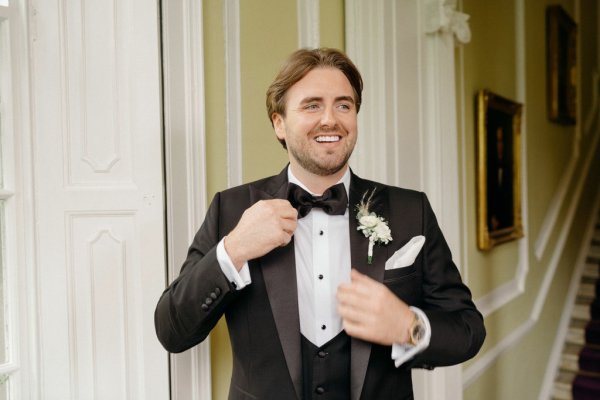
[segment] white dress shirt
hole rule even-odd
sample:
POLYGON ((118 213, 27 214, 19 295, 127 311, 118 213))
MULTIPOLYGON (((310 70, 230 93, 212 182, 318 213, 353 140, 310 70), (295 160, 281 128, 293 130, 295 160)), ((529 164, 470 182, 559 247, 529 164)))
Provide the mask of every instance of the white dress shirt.
MULTIPOLYGON (((350 282, 351 258, 349 228, 349 209, 342 215, 329 215, 319 208, 313 208, 305 217, 299 219, 294 238, 300 329, 303 336, 317 346, 322 346, 342 331, 342 319, 336 308, 336 294, 338 286, 342 283, 350 282)), ((217 259, 225 275, 239 290, 251 283, 248 262, 238 272, 224 249, 224 239, 217 245, 217 259)), ((411 307, 425 323, 425 337, 418 345, 396 344, 392 346, 392 357, 397 367, 428 346, 431 333, 428 319, 421 310, 411 307)), ((321 195, 309 191, 307 187, 298 180, 288 167, 288 180, 314 195, 321 195)), ((349 194, 350 172, 349 168, 338 183, 343 183, 349 194)))
MULTIPOLYGON (((344 215, 329 215, 319 208, 313 208, 305 217, 298 220, 298 224, 294 235, 294 239, 300 325, 301 334, 318 347, 322 346, 342 331, 342 319, 337 310, 336 292, 339 284, 350 282, 351 260, 349 228, 349 213, 347 208, 344 215)), ((295 183, 314 196, 322 194, 313 193, 295 177, 288 167, 288 179, 290 183, 295 183)), ((338 183, 343 183, 347 194, 349 191, 350 173, 349 168, 338 183)))

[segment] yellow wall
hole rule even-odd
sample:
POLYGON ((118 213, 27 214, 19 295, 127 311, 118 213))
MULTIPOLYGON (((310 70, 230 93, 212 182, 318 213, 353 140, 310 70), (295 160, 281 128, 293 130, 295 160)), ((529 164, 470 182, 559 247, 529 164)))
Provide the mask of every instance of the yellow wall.
MULTIPOLYGON (((285 58, 298 47, 297 0, 254 0, 240 2, 240 38, 242 117, 242 158, 243 180, 247 182, 278 173, 286 164, 287 158, 285 151, 277 141, 266 112, 265 101, 265 92, 285 58)), ((204 27, 206 102, 206 130, 208 198, 227 187, 227 171, 225 101, 225 80, 223 2, 216 0, 203 1, 204 27)), ((213 400, 227 399, 231 369, 232 357, 226 325, 223 319, 211 334, 213 400)), ((344 7, 343 0, 320 1, 320 40, 322 46, 344 49, 344 7)))
MULTIPOLYGON (((552 259, 562 228, 568 221, 568 208, 576 199, 576 185, 584 171, 585 161, 596 127, 582 139, 575 171, 545 251, 539 260, 534 254, 535 244, 567 166, 573 156, 573 144, 577 135, 581 134, 581 126, 564 126, 552 123, 546 117, 545 9, 547 5, 559 3, 574 17, 576 0, 524 1, 525 29, 524 100, 523 143, 526 147, 527 187, 525 228, 528 254, 524 257, 515 241, 501 245, 488 252, 478 251, 476 245, 476 221, 475 206, 468 210, 465 241, 468 245, 469 284, 476 300, 515 277, 519 260, 528 264, 524 293, 486 317, 488 337, 478 359, 494 349, 509 335, 532 319, 534 308, 544 278, 552 263, 552 259)), ((596 150, 571 228, 569 237, 562 252, 539 318, 525 336, 504 352, 465 390, 465 400, 534 399, 538 397, 564 305, 565 299, 580 249, 583 230, 587 227, 592 201, 598 188, 597 176, 599 157, 596 150)), ((516 42, 516 0, 498 0, 491 2, 463 0, 463 11, 470 15, 472 41, 457 52, 457 78, 464 86, 464 98, 460 106, 464 111, 467 204, 475 205, 475 123, 474 96, 479 89, 485 88, 516 101, 518 95, 516 55, 521 44, 516 42)), ((581 104, 584 117, 591 111, 592 71, 598 69, 597 17, 596 0, 585 0, 581 2, 582 19, 579 23, 580 39, 585 50, 581 60, 581 104)), ((473 360, 464 367, 473 365, 473 360)))
MULTIPOLYGON (((469 21, 472 32, 472 41, 464 46, 464 87, 466 110, 465 127, 466 135, 467 187, 467 204, 474 205, 476 200, 475 193, 475 122, 473 106, 475 95, 480 88, 487 88, 504 97, 511 99, 516 99, 515 41, 514 0, 501 0, 490 2, 464 1, 464 11, 472 16, 469 21), (495 29, 489 29, 492 25, 495 29)), ((477 298, 493 289, 496 285, 509 281, 515 274, 518 259, 517 255, 518 247, 516 242, 507 243, 495 249, 492 254, 477 251, 476 240, 466 240, 469 244, 467 256, 470 267, 469 273, 473 296, 477 298), (480 278, 479 271, 485 271, 486 275, 480 278)), ((476 238, 475 208, 472 207, 467 215, 468 219, 468 237, 476 238)))

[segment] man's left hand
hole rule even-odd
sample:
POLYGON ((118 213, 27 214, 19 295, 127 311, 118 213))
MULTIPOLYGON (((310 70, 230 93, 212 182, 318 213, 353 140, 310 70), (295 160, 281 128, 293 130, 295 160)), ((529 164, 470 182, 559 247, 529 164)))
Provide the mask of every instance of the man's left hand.
POLYGON ((352 268, 351 275, 351 283, 340 285, 337 290, 338 310, 343 320, 343 326, 347 334, 353 337, 374 343, 385 345, 409 342, 409 329, 415 318, 415 314, 409 309, 408 305, 392 293, 385 285, 370 278, 352 268))

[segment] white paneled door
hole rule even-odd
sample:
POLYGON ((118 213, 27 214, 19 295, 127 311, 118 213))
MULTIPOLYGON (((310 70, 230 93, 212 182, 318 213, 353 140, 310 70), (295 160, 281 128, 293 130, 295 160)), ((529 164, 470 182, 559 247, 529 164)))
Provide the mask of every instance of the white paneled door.
POLYGON ((38 339, 35 350, 39 372, 39 398, 46 400, 126 400, 169 399, 168 356, 156 339, 152 319, 155 304, 165 285, 165 256, 163 184, 158 1, 128 0, 37 0, 31 2, 30 21, 32 122, 36 225, 36 319, 38 339))

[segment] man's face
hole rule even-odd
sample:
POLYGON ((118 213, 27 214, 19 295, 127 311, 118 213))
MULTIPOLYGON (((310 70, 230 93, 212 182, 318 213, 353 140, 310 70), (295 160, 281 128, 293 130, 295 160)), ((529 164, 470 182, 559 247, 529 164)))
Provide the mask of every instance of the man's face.
POLYGON ((286 93, 286 117, 274 113, 273 121, 277 138, 285 140, 291 165, 316 175, 325 176, 334 174, 345 167, 355 145, 357 136, 357 113, 353 89, 347 78, 340 70, 333 68, 315 68, 302 79, 293 85, 286 93))

